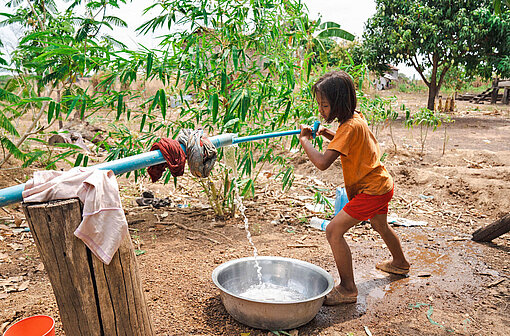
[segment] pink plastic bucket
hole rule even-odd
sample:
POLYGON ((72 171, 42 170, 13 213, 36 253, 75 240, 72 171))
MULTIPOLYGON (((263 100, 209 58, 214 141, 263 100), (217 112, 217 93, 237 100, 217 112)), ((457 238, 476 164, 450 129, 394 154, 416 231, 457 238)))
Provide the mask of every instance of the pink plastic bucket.
POLYGON ((10 326, 5 332, 2 336, 55 336, 55 322, 53 318, 49 316, 43 315, 36 315, 21 320, 10 326))

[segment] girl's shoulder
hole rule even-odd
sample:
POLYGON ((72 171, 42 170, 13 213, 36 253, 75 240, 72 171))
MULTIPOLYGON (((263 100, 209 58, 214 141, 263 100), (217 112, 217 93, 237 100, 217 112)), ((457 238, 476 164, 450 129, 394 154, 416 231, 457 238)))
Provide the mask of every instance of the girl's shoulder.
POLYGON ((347 120, 340 125, 339 127, 343 127, 342 126, 346 128, 354 127, 355 128, 360 126, 358 125, 361 125, 366 124, 366 120, 362 114, 358 112, 355 112, 352 117, 347 120))

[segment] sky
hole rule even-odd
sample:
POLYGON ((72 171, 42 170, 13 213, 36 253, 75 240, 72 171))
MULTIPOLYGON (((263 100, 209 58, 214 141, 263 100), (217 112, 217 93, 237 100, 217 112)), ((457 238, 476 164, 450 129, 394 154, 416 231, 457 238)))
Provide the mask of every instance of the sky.
MULTIPOLYGON (((340 24, 341 28, 353 34, 358 38, 361 38, 366 21, 376 12, 375 0, 302 0, 309 9, 310 19, 317 19, 320 15, 323 21, 332 21, 340 24)), ((142 16, 143 10, 153 1, 147 0, 127 0, 128 4, 123 4, 119 1, 121 8, 112 10, 110 14, 122 18, 128 25, 128 29, 120 28, 116 28, 111 34, 131 48, 135 48, 138 42, 150 48, 157 45, 156 35, 152 36, 138 36, 135 29, 149 19, 150 15, 142 16)), ((8 49, 14 47, 16 43, 16 38, 14 33, 9 29, 4 27, 0 29, 0 38, 4 44, 8 49)), ((410 77, 414 75, 418 78, 416 71, 412 68, 406 67, 403 64, 397 65, 402 73, 410 77)), ((0 12, 6 11, 4 0, 0 0, 0 12)), ((57 0, 57 2, 64 3, 61 1, 57 0)))

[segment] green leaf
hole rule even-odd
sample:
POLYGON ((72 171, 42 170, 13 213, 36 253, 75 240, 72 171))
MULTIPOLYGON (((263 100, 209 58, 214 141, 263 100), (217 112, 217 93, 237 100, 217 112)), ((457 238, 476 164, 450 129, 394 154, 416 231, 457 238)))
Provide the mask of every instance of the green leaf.
POLYGON ((340 24, 334 22, 328 21, 329 22, 324 22, 319 25, 319 28, 322 29, 336 28, 340 28, 341 27, 340 24))
POLYGON ((216 123, 218 114, 219 106, 219 98, 217 93, 214 93, 211 97, 210 104, 211 108, 212 118, 213 123, 216 123))
POLYGON ((55 102, 53 101, 49 103, 48 114, 48 124, 50 123, 53 118, 55 110, 55 102))
POLYGON ((292 185, 294 178, 293 172, 294 170, 293 166, 289 166, 286 170, 283 176, 282 183, 282 190, 288 190, 292 185))
POLYGON ((83 120, 85 119, 85 112, 87 104, 87 103, 86 99, 82 99, 82 102, 80 112, 80 119, 83 120))
POLYGON ((3 136, 0 137, 0 142, 3 147, 16 158, 22 160, 26 159, 25 158, 25 154, 20 151, 7 137, 3 136))
POLYGON ((0 88, 0 100, 3 100, 13 104, 19 103, 20 102, 20 98, 16 95, 2 88, 0 88))
POLYGON ((153 55, 152 53, 148 53, 147 58, 146 74, 146 78, 148 79, 152 70, 153 62, 153 55))
POLYGON ((84 157, 85 156, 81 153, 80 152, 77 156, 76 161, 75 159, 74 167, 78 167, 82 161, 84 157))
POLYGON ((236 110, 236 109, 240 104, 242 97, 243 99, 244 94, 244 90, 238 90, 233 97, 229 102, 229 111, 231 112, 236 110))
POLYGON ((80 98, 79 96, 76 96, 71 103, 71 104, 68 110, 67 115, 68 116, 69 116, 74 108, 78 102, 80 98))
POLYGON ((242 191, 241 190, 241 195, 243 196, 247 195, 248 192, 250 192, 252 196, 255 194, 254 183, 252 179, 248 179, 242 191))
POLYGON ((123 111, 123 95, 121 94, 119 94, 117 100, 117 111, 116 120, 118 121, 123 111))
POLYGON ((222 131, 224 131, 228 129, 228 127, 229 127, 233 125, 238 122, 239 122, 239 118, 235 118, 233 119, 232 119, 225 123, 222 127, 222 131))
POLYGON ((35 150, 37 151, 33 151, 26 154, 24 160, 25 160, 22 166, 24 168, 31 166, 33 163, 45 154, 46 154, 46 152, 41 150, 35 150))
POLYGON ((1 109, 0 112, 0 128, 2 128, 4 129, 11 134, 15 136, 19 137, 19 134, 17 130, 13 124, 11 122, 5 115, 1 109))
POLYGON ((231 52, 232 54, 232 61, 234 66, 234 70, 237 71, 238 69, 238 56, 239 56, 238 52, 236 48, 232 48, 231 52))
POLYGON ((166 119, 167 106, 167 102, 166 95, 164 89, 160 89, 160 94, 159 96, 160 100, 159 104, 161 109, 161 114, 162 112, 163 119, 166 119))
POLYGON ((143 129, 145 125, 147 117, 147 114, 143 114, 142 117, 140 125, 140 127, 139 131, 142 132, 143 132, 143 129))
POLYGON ((103 20, 106 22, 111 23, 116 26, 121 27, 127 28, 128 26, 126 22, 119 18, 114 16, 104 16, 103 20))
POLYGON ((46 165, 45 169, 49 169, 53 168, 54 164, 59 161, 64 159, 72 155, 76 154, 76 150, 69 150, 71 151, 67 151, 59 155, 52 161, 46 165))
POLYGON ((159 100, 160 90, 158 90, 155 95, 152 99, 152 103, 148 111, 149 116, 151 112, 159 103, 159 100))
POLYGON ((323 38, 338 37, 347 40, 352 41, 356 38, 355 37, 354 35, 342 29, 338 28, 329 28, 325 30, 324 30, 319 33, 317 37, 319 38, 323 38))
POLYGON ((221 92, 224 96, 226 92, 226 87, 227 77, 226 72, 224 69, 221 74, 221 92))

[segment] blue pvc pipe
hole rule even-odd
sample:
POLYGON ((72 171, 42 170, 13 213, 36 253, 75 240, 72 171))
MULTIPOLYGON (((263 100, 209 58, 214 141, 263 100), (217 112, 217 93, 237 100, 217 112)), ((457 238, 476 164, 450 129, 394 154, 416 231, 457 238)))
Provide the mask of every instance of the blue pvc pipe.
POLYGON ((254 135, 241 137, 237 137, 233 139, 233 144, 235 144, 252 141, 271 138, 284 136, 291 135, 296 135, 300 133, 300 130, 294 130, 292 131, 286 131, 278 132, 263 134, 254 135))
MULTIPOLYGON (((92 167, 103 170, 111 170, 117 175, 166 162, 160 150, 156 150, 128 157, 117 160, 103 163, 92 166, 92 167)), ((300 130, 286 131, 237 138, 237 134, 229 133, 214 136, 209 138, 212 144, 217 148, 228 146, 238 143, 288 135, 299 134, 300 130)), ((14 186, 0 189, 0 206, 4 206, 23 201, 22 194, 26 184, 21 184, 14 186)), ((318 121, 314 125, 314 137, 318 127, 318 121)), ((185 152, 185 147, 182 144, 181 146, 185 152)))
MULTIPOLYGON (((234 137, 232 143, 235 144, 252 141, 271 138, 292 135, 296 135, 300 134, 300 130, 293 130, 289 131, 285 131, 269 133, 255 135, 240 137, 234 137)), ((320 125, 320 121, 315 121, 313 126, 312 131, 313 138, 315 138, 317 132, 320 125)))
MULTIPOLYGON (((117 175, 166 162, 162 154, 159 150, 157 150, 148 152, 108 162, 106 162, 92 166, 92 167, 103 170, 112 170, 117 175)), ((22 193, 26 184, 21 184, 16 186, 0 189, 0 206, 4 206, 23 201, 22 193)), ((232 145, 232 139, 237 135, 230 133, 214 136, 209 139, 216 148, 232 145)), ((185 152, 185 147, 181 145, 181 146, 185 152)))

